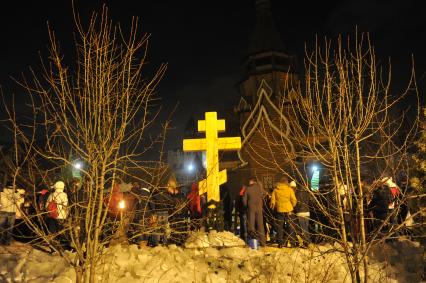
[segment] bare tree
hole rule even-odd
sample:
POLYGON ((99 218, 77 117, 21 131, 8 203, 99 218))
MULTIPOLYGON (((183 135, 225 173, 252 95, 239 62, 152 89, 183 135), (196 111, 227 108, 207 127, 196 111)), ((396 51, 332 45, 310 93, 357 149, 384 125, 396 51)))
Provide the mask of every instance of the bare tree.
POLYGON ((76 57, 73 64, 66 66, 53 30, 49 29, 50 44, 49 55, 42 65, 42 74, 31 69, 31 79, 24 78, 20 83, 27 91, 32 115, 29 119, 17 119, 14 106, 6 105, 16 146, 21 145, 24 153, 16 151, 14 173, 15 180, 20 176, 24 179, 31 178, 34 190, 31 200, 35 211, 23 214, 26 222, 40 240, 68 260, 76 269, 78 282, 94 282, 97 264, 112 236, 122 223, 123 215, 111 213, 110 207, 114 197, 113 189, 119 180, 134 179, 158 189, 164 165, 156 161, 148 162, 145 154, 165 138, 160 127, 152 127, 159 111, 159 104, 155 96, 155 90, 166 69, 166 65, 162 64, 147 77, 144 67, 148 64, 147 57, 149 34, 140 35, 139 19, 132 18, 130 32, 123 31, 119 25, 113 24, 105 7, 100 14, 94 12, 86 28, 77 14, 74 14, 76 31, 75 42, 76 57), (46 228, 46 209, 37 204, 36 178, 69 170, 75 166, 76 158, 84 165, 78 168, 81 186, 72 192, 68 206, 68 217, 63 221, 61 230, 52 235, 46 228), (67 257, 62 246, 56 241, 61 238, 69 241, 76 254, 73 258, 67 257), (154 132, 157 137, 151 137, 154 132))
POLYGON ((372 179, 379 179, 402 168, 403 162, 395 162, 401 159, 416 128, 414 120, 412 129, 407 131, 402 139, 398 136, 405 117, 404 112, 397 118, 391 113, 401 106, 401 100, 411 92, 417 93, 413 69, 408 86, 403 93, 392 95, 391 86, 391 67, 383 74, 377 63, 374 49, 367 34, 357 34, 351 41, 349 37, 346 42, 339 37, 336 45, 326 38, 322 45, 317 41, 314 50, 306 53, 304 86, 287 83, 288 92, 279 98, 280 111, 287 118, 283 119, 276 115, 273 125, 281 130, 269 127, 270 123, 264 123, 259 131, 267 145, 263 150, 270 150, 269 159, 261 161, 265 166, 298 181, 298 185, 310 194, 312 202, 312 210, 318 217, 311 217, 318 228, 318 235, 339 243, 345 255, 352 282, 360 282, 364 270, 363 282, 368 282, 368 263, 366 255, 374 239, 389 237, 405 224, 395 225, 386 236, 381 232, 397 212, 389 214, 384 222, 367 237, 366 222, 368 218, 366 206, 371 192, 364 183, 366 175, 372 179), (312 174, 309 167, 313 162, 321 167, 321 182, 319 188, 312 188, 311 180, 312 174), (275 133, 287 131, 289 135, 279 135, 275 133))

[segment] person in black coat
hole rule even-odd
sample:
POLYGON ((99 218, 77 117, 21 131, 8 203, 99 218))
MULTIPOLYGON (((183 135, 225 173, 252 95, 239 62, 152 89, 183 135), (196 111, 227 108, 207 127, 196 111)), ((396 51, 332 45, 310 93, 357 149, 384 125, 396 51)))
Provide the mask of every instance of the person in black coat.
POLYGON ((136 201, 134 205, 134 216, 132 222, 133 239, 134 237, 138 243, 144 242, 148 240, 148 235, 144 233, 149 230, 151 218, 154 212, 155 208, 154 200, 150 189, 146 186, 141 186, 137 181, 132 184, 131 194, 135 197, 136 201))
POLYGON ((187 229, 186 222, 184 221, 187 216, 188 211, 187 208, 187 202, 180 192, 180 188, 168 186, 166 191, 162 190, 155 195, 153 200, 155 208, 152 218, 152 224, 157 227, 156 231, 152 234, 149 244, 155 246, 162 242, 163 244, 167 244, 171 242, 178 244, 182 244, 184 234, 187 229))
MULTIPOLYGON (((376 188, 373 192, 372 199, 370 203, 369 207, 372 212, 373 216, 373 224, 374 230, 377 230, 383 223, 387 218, 388 216, 388 206, 392 199, 389 188, 386 184, 382 184, 376 188)), ((383 231, 383 228, 387 226, 384 224, 381 230, 383 231)))
POLYGON ((296 214, 298 221, 298 225, 296 225, 297 232, 303 240, 303 245, 305 246, 311 242, 309 231, 310 211, 310 195, 306 188, 300 187, 302 186, 297 187, 295 181, 290 182, 290 186, 294 188, 296 196, 297 202, 295 209, 296 214))

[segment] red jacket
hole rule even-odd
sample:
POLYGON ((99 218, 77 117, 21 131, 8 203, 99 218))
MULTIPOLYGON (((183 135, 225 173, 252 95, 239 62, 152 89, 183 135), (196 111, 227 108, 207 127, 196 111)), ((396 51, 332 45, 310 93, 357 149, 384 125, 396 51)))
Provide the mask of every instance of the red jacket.
POLYGON ((192 183, 191 187, 191 191, 188 195, 187 198, 189 201, 189 209, 191 213, 191 215, 198 214, 196 213, 201 214, 201 202, 199 193, 198 184, 196 183, 192 183))

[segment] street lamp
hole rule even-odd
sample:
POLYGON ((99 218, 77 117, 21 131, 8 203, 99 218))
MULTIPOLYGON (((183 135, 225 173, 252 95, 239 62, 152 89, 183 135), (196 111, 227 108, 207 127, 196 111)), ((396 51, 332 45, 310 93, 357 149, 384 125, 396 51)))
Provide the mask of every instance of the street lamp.
POLYGON ((82 162, 78 161, 76 161, 75 163, 74 161, 73 167, 78 170, 82 169, 83 165, 82 162))
POLYGON ((190 173, 191 172, 194 170, 194 166, 191 162, 187 167, 187 169, 190 173))

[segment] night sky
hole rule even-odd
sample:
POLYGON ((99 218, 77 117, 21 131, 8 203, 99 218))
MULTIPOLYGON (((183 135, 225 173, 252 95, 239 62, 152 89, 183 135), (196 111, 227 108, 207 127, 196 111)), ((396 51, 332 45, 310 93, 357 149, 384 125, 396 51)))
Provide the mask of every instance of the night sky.
MULTIPOLYGON (((142 31, 152 33, 149 56, 151 67, 167 61, 169 67, 165 77, 161 83, 158 92, 163 104, 163 118, 177 105, 177 110, 173 117, 174 129, 170 132, 173 137, 168 147, 178 147, 185 124, 191 115, 201 119, 202 112, 214 110, 219 112, 219 117, 229 116, 235 103, 239 97, 235 86, 241 78, 241 63, 246 53, 251 32, 255 22, 254 0, 194 1, 127 1, 123 0, 109 1, 82 0, 74 2, 78 12, 85 17, 106 3, 114 21, 119 22, 126 28, 132 16, 138 16, 142 24, 142 31)), ((423 1, 375 1, 371 0, 351 1, 294 1, 272 0, 272 9, 275 22, 289 53, 297 55, 302 66, 305 42, 312 47, 316 34, 333 38, 339 33, 354 34, 356 24, 359 30, 370 32, 379 60, 385 63, 391 58, 394 80, 396 88, 406 84, 411 62, 411 53, 415 56, 417 78, 420 83, 420 96, 424 95, 423 87, 426 75, 426 20, 423 1)), ((11 81, 10 76, 17 77, 30 66, 39 66, 39 52, 45 55, 48 45, 47 20, 56 32, 66 56, 73 53, 72 32, 74 27, 70 0, 10 1, 1 9, 0 22, 2 41, 0 48, 0 82, 6 94, 15 93, 19 96, 21 89, 11 81)))

